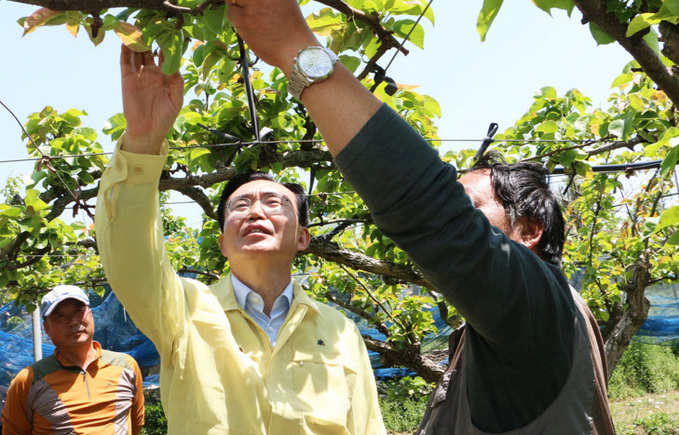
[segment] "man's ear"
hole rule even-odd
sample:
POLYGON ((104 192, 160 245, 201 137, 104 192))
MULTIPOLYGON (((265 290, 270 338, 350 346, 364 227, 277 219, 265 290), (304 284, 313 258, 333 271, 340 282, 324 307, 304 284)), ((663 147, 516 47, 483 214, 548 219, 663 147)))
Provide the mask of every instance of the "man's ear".
POLYGON ((544 227, 540 222, 532 221, 524 217, 520 217, 515 223, 515 230, 514 232, 516 241, 524 245, 537 254, 537 246, 541 239, 544 232, 544 227))
POLYGON ((47 321, 43 321, 43 327, 45 331, 48 335, 49 337, 49 327, 47 321))
POLYGON ((310 242, 311 237, 308 228, 304 227, 301 227, 299 236, 298 241, 298 251, 304 251, 308 246, 310 242))
POLYGON ((224 242, 224 235, 222 232, 219 237, 219 242, 220 250, 222 254, 225 258, 227 257, 226 254, 224 242))

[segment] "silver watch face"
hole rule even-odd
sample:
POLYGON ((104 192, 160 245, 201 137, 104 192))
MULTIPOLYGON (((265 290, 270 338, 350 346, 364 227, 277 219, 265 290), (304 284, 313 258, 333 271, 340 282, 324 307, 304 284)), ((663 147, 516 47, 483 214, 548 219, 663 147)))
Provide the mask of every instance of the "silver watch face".
POLYGON ((314 80, 321 80, 328 77, 332 73, 334 65, 334 61, 330 54, 325 51, 322 47, 308 47, 300 52, 298 55, 297 63, 300 70, 308 77, 314 80))

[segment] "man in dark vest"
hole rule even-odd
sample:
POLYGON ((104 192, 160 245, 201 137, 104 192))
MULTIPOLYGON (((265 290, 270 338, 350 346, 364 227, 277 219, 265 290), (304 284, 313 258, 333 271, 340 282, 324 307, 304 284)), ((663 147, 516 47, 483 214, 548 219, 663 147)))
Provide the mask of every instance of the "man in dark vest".
POLYGON ((306 24, 296 0, 232 0, 228 13, 232 23, 258 57, 282 70, 289 79, 288 91, 305 105, 344 176, 371 209, 376 225, 414 260, 436 287, 467 320, 466 333, 450 368, 436 389, 420 429, 421 433, 614 433, 607 402, 604 354, 600 336, 591 313, 569 286, 558 266, 563 242, 563 224, 558 206, 546 183, 545 174, 528 166, 495 165, 472 172, 458 181, 455 168, 442 162, 435 150, 390 108, 382 104, 326 49, 319 49, 319 42, 306 24))

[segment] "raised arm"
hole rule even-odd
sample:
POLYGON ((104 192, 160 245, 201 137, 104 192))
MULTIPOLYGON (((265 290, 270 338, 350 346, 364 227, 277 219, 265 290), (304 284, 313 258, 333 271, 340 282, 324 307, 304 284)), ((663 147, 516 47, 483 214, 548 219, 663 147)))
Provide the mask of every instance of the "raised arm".
MULTIPOLYGON (((123 45, 121 51, 120 61, 124 112, 127 123, 122 149, 126 151, 141 154, 158 154, 163 140, 172 127, 177 116, 183 104, 183 79, 179 72, 169 76, 165 75, 155 61, 153 54, 149 51, 142 53, 136 52, 123 45)), ((161 65, 163 60, 161 52, 160 61, 161 65)))
POLYGON ((101 179, 95 217, 97 241, 104 269, 112 288, 137 325, 154 343, 163 357, 167 357, 173 349, 175 337, 181 334, 184 297, 182 287, 164 251, 164 240, 158 202, 158 181, 166 160, 167 144, 164 139, 172 126, 182 105, 183 83, 180 73, 167 77, 160 69, 150 52, 136 53, 123 45, 121 55, 121 73, 124 111, 127 122, 125 133, 101 179))
MULTIPOLYGON (((294 60, 300 50, 313 45, 320 45, 314 34, 308 27, 300 10, 297 0, 239 0, 234 4, 229 5, 228 16, 234 26, 253 51, 263 60, 271 65, 279 67, 289 79, 294 64, 294 60)), ((337 155, 360 130, 379 108, 381 103, 339 62, 329 79, 306 88, 300 98, 314 120, 333 155, 337 155)))

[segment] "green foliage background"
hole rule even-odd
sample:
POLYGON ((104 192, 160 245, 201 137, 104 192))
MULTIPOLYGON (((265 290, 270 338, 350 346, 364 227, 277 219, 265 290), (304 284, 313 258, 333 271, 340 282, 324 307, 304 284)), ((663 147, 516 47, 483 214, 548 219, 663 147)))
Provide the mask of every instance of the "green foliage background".
MULTIPOLYGON (((216 243, 217 226, 214 206, 223 182, 244 169, 267 170, 283 181, 298 181, 310 190, 312 245, 295 263, 297 274, 306 277, 307 291, 318 300, 335 302, 387 336, 383 342, 365 341, 369 348, 380 352, 391 365, 405 360, 430 383, 441 373, 423 369, 423 341, 436 332, 430 310, 436 306, 451 327, 462 321, 401 251, 374 226, 368 210, 336 169, 304 107, 289 96, 283 72, 263 66, 251 54, 249 75, 254 91, 259 124, 271 130, 261 142, 251 121, 236 35, 227 20, 224 3, 181 0, 175 6, 194 10, 122 8, 98 11, 38 11, 21 21, 26 34, 51 25, 64 26, 71 34, 84 29, 95 45, 114 34, 133 49, 161 48, 165 55, 165 72, 183 71, 187 100, 169 137, 171 151, 159 189, 180 191, 201 205, 204 212, 202 227, 190 228, 166 207, 163 211, 169 258, 177 270, 198 271, 200 280, 211 282, 228 269, 216 243)), ((553 169, 562 168, 567 177, 554 185, 562 194, 568 230, 564 269, 569 277, 581 276, 583 295, 602 325, 613 367, 648 312, 643 291, 654 283, 675 281, 679 275, 677 253, 679 216, 673 174, 679 155, 679 137, 673 93, 652 80, 639 61, 632 61, 614 81, 614 90, 605 109, 592 106, 590 99, 575 89, 560 95, 549 86, 535 94, 533 104, 514 126, 497 135, 493 147, 502 150, 510 161, 534 161, 553 169), (651 160, 663 161, 656 171, 598 172, 601 165, 638 163, 651 160), (640 180, 633 188, 630 180, 640 180)), ((105 280, 96 251, 94 228, 65 221, 66 206, 92 214, 99 178, 108 160, 99 141, 112 142, 120 138, 126 126, 122 113, 111 116, 102 138, 81 122, 85 112, 72 109, 61 113, 49 107, 30 116, 25 125, 27 155, 39 159, 27 185, 12 182, 2 191, 5 200, 0 206, 0 285, 6 297, 33 310, 36 302, 54 284, 66 282, 100 289, 105 280)), ((314 31, 369 88, 375 83, 369 68, 411 30, 410 45, 423 48, 425 35, 418 16, 435 23, 434 13, 425 0, 348 0, 344 4, 364 13, 363 18, 350 18, 327 6, 320 6, 306 19, 314 31)), ((638 28, 666 66, 674 63, 660 53, 657 31, 645 23, 670 23, 678 17, 675 0, 660 2, 609 2, 609 11, 632 32, 638 28)), ((374 92, 437 147, 438 102, 403 84, 390 96, 382 83, 374 92)), ((503 5, 502 0, 485 0, 477 24, 482 39, 503 5)), ((444 158, 463 170, 471 165, 475 149, 446 154, 444 158)), ((556 8, 572 11, 576 3, 569 0, 542 0, 533 2, 546 12, 556 8)), ((592 22, 592 34, 600 44, 620 40, 592 22)))

